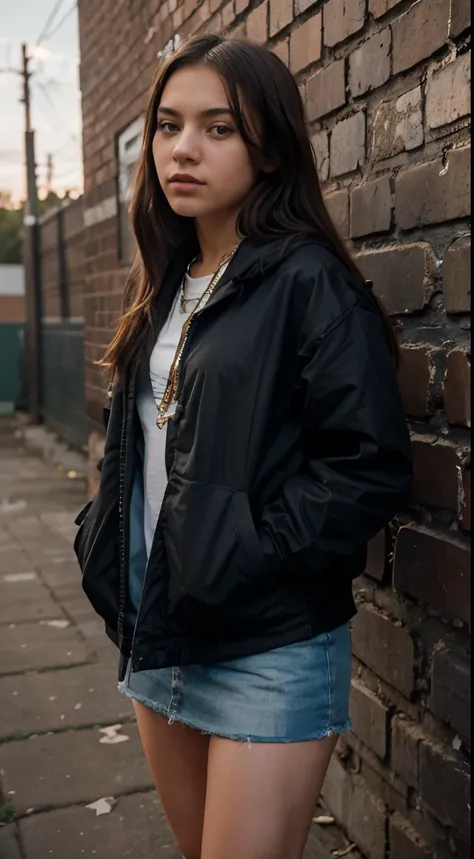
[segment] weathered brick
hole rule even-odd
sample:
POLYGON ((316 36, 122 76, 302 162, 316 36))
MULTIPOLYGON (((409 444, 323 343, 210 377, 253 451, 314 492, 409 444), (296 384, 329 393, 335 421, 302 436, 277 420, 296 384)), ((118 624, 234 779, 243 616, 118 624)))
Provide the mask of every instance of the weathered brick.
POLYGON ((452 350, 447 357, 447 370, 444 385, 444 406, 449 424, 471 427, 471 367, 470 358, 467 352, 463 350, 452 350))
POLYGON ((425 417, 428 411, 428 404, 430 377, 429 353, 426 347, 420 346, 405 345, 400 348, 400 360, 398 374, 398 381, 405 410, 408 415, 414 417, 425 417))
POLYGON ((471 529, 471 470, 469 466, 464 475, 463 486, 463 497, 461 507, 461 524, 463 529, 470 531, 471 529))
POLYGON ((471 23, 471 4, 470 0, 452 0, 451 9, 451 17, 450 36, 455 37, 459 35, 470 27, 471 23))
POLYGON ((396 590, 407 593, 419 601, 428 605, 443 615, 458 618, 466 622, 470 622, 470 552, 466 546, 446 536, 410 525, 401 528, 396 539, 393 574, 393 582, 396 590))
POLYGON ((433 656, 431 670, 431 692, 429 700, 429 708, 435 715, 450 726, 463 737, 470 739, 471 733, 471 726, 470 719, 471 713, 470 698, 471 682, 470 659, 461 653, 444 648, 435 650, 433 656))
POLYGON ((349 79, 350 89, 354 97, 361 95, 368 91, 383 85, 390 78, 390 58, 391 36, 390 28, 386 28, 368 39, 351 54, 349 64, 349 79))
POLYGON ((391 726, 391 769, 410 787, 418 789, 419 779, 419 745, 424 735, 422 728, 417 724, 407 718, 402 714, 398 714, 393 718, 391 726))
POLYGON ((450 753, 446 748, 434 743, 422 743, 419 750, 420 760, 420 795, 423 803, 437 818, 445 826, 449 826, 464 840, 469 838, 470 830, 470 768, 464 759, 454 753, 450 753))
POLYGON ((396 181, 396 217, 398 225, 405 230, 429 224, 439 223, 465 217, 470 214, 470 146, 455 150, 451 150, 447 158, 446 164, 439 160, 415 167, 400 174, 396 181))
POLYGON ((385 580, 388 570, 388 556, 392 549, 392 542, 389 527, 381 530, 373 539, 369 541, 367 549, 367 559, 366 563, 365 574, 380 582, 385 580))
POLYGON ((382 232, 388 232, 391 226, 392 206, 392 196, 390 180, 390 176, 384 176, 373 181, 364 183, 353 190, 351 194, 350 215, 350 235, 354 238, 382 232))
POLYGON ((270 21, 269 25, 270 29, 270 37, 274 36, 291 23, 293 15, 293 0, 271 0, 270 5, 270 21))
POLYGON ((268 29, 268 4, 267 0, 264 0, 264 2, 250 13, 247 19, 247 35, 250 40, 262 45, 267 41, 268 29))
POLYGON ((368 859, 385 859, 386 827, 387 812, 384 804, 378 796, 368 788, 366 781, 359 776, 354 776, 353 781, 353 790, 350 805, 345 810, 345 818, 343 822, 351 839, 355 842, 368 859))
POLYGON ((326 115, 344 105, 346 101, 344 60, 334 61, 326 68, 318 71, 307 82, 307 112, 309 120, 313 121, 326 115))
POLYGON ((342 239, 348 238, 349 232, 349 192, 345 189, 333 193, 325 195, 325 204, 328 210, 329 214, 342 239))
POLYGON ((354 171, 365 162, 365 139, 366 119, 364 111, 360 111, 337 123, 332 132, 330 142, 330 176, 335 177, 354 171))
POLYGON ((352 781, 349 774, 340 761, 337 755, 333 755, 330 762, 324 782, 322 790, 322 795, 332 813, 338 822, 342 822, 348 806, 351 800, 352 790, 352 781))
POLYGON ((426 114, 429 128, 437 128, 452 123, 470 113, 470 54, 465 54, 457 57, 454 61, 435 71, 428 77, 426 107, 426 114))
POLYGON ((365 18, 365 0, 328 0, 323 10, 324 43, 328 46, 332 47, 348 38, 358 31, 364 26, 365 18))
POLYGON ((469 312, 471 308, 471 283, 470 278, 471 270, 470 241, 462 239, 453 243, 446 253, 443 265, 443 285, 444 303, 447 313, 454 313, 469 312))
POLYGON ((450 13, 450 3, 445 0, 421 0, 412 5, 404 15, 400 15, 392 24, 392 33, 393 45, 392 50, 394 74, 405 71, 430 56, 444 45, 448 37, 448 33, 450 13), (420 37, 414 37, 415 32, 420 37))
POLYGON ((319 12, 291 33, 290 40, 290 70, 295 73, 315 62, 319 60, 321 56, 322 36, 322 14, 319 12))
POLYGON ((285 64, 285 65, 289 66, 289 39, 285 39, 272 47, 272 52, 278 56, 285 64))
POLYGON ((350 711, 353 722, 353 732, 382 759, 386 757, 387 745, 388 707, 384 705, 380 699, 357 679, 353 679, 351 686, 351 696, 350 711))
POLYGON ((430 245, 421 243, 388 247, 383 249, 358 255, 356 260, 366 278, 373 282, 375 291, 389 314, 402 314, 424 309, 432 292, 433 276, 435 269, 435 261, 430 245))
POLYGON ((389 826, 389 859, 430 859, 433 855, 431 849, 411 825, 410 822, 399 813, 395 813, 390 819, 389 826))
POLYGON ((351 839, 355 841, 368 859, 385 859, 385 850, 386 809, 382 801, 368 787, 367 782, 360 776, 350 776, 336 755, 333 754, 322 789, 322 795, 326 804, 338 822, 343 825, 351 839))
POLYGON ((393 9, 401 0, 369 0, 369 12, 376 18, 380 17, 393 9))
POLYGON ((235 17, 234 4, 233 0, 230 0, 224 7, 222 10, 222 29, 225 33, 229 30, 230 26, 233 22, 235 17))
POLYGON ((450 442, 431 435, 413 435, 412 440, 412 447, 414 462, 413 497, 416 502, 429 506, 439 507, 457 511, 459 496, 459 476, 463 459, 462 451, 450 442))
POLYGON ((409 791, 408 787, 390 768, 389 763, 381 760, 352 730, 341 736, 338 753, 342 753, 342 759, 347 748, 353 751, 351 763, 356 765, 358 771, 391 811, 398 810, 404 812, 409 791))
POLYGON ((423 100, 421 87, 419 86, 396 98, 382 103, 376 111, 374 116, 371 148, 373 158, 377 161, 392 157, 405 150, 409 151, 420 147, 424 140, 422 104, 423 100))
POLYGON ((325 129, 316 133, 312 136, 311 141, 315 155, 319 181, 324 182, 328 179, 329 173, 329 144, 328 133, 325 129))
POLYGON ((352 637, 353 652, 355 656, 389 684, 393 686, 407 697, 411 695, 413 689, 414 653, 414 646, 413 641, 407 629, 396 625, 391 621, 371 607, 365 606, 360 607, 359 611, 353 622, 352 637))
POLYGON ((298 15, 302 14, 315 4, 315 0, 295 0, 295 14, 298 15))

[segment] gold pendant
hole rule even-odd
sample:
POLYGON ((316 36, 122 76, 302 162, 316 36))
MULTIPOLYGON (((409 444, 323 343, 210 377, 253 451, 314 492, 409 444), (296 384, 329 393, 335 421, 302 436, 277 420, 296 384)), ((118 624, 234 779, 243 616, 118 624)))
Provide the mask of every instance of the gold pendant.
POLYGON ((168 419, 167 416, 158 416, 156 420, 156 425, 161 429, 164 427, 168 419))

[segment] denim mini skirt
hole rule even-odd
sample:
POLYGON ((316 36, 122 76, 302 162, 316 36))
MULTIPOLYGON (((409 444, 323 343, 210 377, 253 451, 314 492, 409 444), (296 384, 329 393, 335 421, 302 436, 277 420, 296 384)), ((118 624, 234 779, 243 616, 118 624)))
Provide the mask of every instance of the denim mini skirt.
POLYGON ((349 625, 345 624, 329 633, 323 633, 314 638, 258 654, 211 665, 191 665, 133 672, 129 661, 124 680, 118 685, 121 692, 167 718, 169 723, 178 722, 203 732, 235 740, 265 743, 282 743, 306 741, 343 733, 350 728, 349 703, 351 668, 351 646, 349 625))

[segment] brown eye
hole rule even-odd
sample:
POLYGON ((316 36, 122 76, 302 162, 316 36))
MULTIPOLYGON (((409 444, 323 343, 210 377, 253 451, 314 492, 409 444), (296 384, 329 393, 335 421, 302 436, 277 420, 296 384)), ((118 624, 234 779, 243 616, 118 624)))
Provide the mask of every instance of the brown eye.
POLYGON ((227 126, 223 125, 215 125, 210 130, 214 137, 224 137, 228 136, 233 133, 233 129, 227 126))
POLYGON ((161 121, 158 126, 158 130, 167 133, 174 133, 179 130, 177 125, 169 121, 161 121))

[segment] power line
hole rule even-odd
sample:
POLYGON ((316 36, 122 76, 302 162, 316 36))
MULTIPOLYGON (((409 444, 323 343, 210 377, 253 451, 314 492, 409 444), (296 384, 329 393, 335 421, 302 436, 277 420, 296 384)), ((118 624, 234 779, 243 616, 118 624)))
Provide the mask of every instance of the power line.
POLYGON ((71 8, 60 20, 54 28, 54 29, 49 31, 46 38, 50 39, 60 28, 64 23, 72 14, 75 11, 77 4, 75 1, 71 8))
POLYGON ((40 45, 43 39, 48 36, 48 31, 53 23, 56 16, 60 10, 64 3, 64 0, 57 0, 50 14, 36 43, 38 45, 40 45))
POLYGON ((50 108, 53 112, 56 119, 59 120, 64 129, 72 136, 73 133, 57 109, 56 106, 51 98, 49 93, 44 84, 43 85, 40 81, 36 81, 36 84, 42 94, 44 99, 47 101, 50 108))

